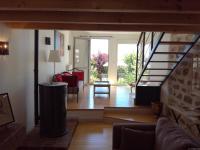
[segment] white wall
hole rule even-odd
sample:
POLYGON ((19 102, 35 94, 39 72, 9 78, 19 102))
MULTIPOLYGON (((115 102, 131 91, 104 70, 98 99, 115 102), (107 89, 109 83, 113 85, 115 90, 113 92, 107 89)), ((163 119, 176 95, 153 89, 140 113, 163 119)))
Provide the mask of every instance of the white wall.
POLYGON ((13 30, 8 28, 1 24, 0 25, 0 40, 9 40, 9 46, 10 54, 4 59, 0 58, 0 68, 1 72, 0 83, 0 93, 8 92, 9 94, 16 122, 22 123, 22 124, 26 125, 28 131, 33 127, 34 123, 34 90, 33 73, 34 49, 33 45, 34 41, 33 30, 13 30))
MULTIPOLYGON (((30 131, 34 125, 34 30, 20 30, 12 29, 8 28, 2 24, 0 24, 0 40, 5 41, 9 40, 9 46, 10 54, 4 58, 0 57, 0 93, 8 92, 9 94, 16 122, 26 125, 27 131, 30 131)), ((53 42, 53 31, 47 30, 39 31, 40 35, 39 36, 39 82, 48 82, 50 77, 52 77, 53 73, 53 63, 47 62, 48 54, 49 50, 53 49, 53 44, 49 46, 44 44, 44 37, 48 36, 52 37, 52 44, 53 42)), ((69 31, 62 31, 65 35, 65 55, 62 59, 61 63, 57 64, 56 68, 56 72, 60 72, 65 70, 66 64, 69 62, 68 57, 69 53, 66 47, 67 47, 69 39, 69 31)))
MULTIPOLYGON (((48 62, 49 52, 50 50, 54 50, 54 30, 39 30, 39 83, 48 82, 51 80, 54 72, 54 67, 53 62, 48 62), (45 37, 50 37, 51 41, 51 45, 46 45, 45 42, 45 37)), ((64 47, 64 56, 61 57, 61 62, 56 63, 55 72, 55 73, 59 73, 65 71, 66 69, 66 65, 69 64, 69 50, 68 52, 67 47, 69 44, 69 31, 58 31, 64 34, 64 42, 65 40, 64 47)))

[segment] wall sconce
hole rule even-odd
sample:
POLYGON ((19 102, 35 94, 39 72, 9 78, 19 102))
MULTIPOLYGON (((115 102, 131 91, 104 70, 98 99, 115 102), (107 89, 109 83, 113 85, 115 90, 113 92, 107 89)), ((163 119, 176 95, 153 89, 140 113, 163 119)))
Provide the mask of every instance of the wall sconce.
POLYGON ((0 55, 9 55, 9 49, 8 42, 6 42, 0 41, 0 55))
POLYGON ((68 50, 71 50, 71 46, 69 44, 67 47, 68 50))
POLYGON ((45 44, 47 45, 51 45, 51 38, 49 37, 45 37, 45 44))

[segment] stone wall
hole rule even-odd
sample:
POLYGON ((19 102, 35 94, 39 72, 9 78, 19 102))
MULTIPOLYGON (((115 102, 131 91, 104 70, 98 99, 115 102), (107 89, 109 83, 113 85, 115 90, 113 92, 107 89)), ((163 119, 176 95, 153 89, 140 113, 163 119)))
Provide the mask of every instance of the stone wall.
MULTIPOLYGON (((174 118, 178 118, 178 124, 185 129, 190 133, 195 136, 196 136, 200 137, 200 134, 197 125, 198 123, 200 126, 200 40, 190 51, 178 66, 173 72, 172 74, 162 87, 161 92, 161 100, 164 104, 163 114, 168 116, 175 121, 176 119, 174 118)), ((176 58, 172 57, 171 59, 173 60, 176 58)), ((171 50, 175 51, 173 48, 171 50)))

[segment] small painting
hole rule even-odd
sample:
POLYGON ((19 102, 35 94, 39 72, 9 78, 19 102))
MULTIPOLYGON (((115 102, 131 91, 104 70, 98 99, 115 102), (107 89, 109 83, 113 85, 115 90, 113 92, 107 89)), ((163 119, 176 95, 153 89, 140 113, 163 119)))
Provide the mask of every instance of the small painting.
POLYGON ((60 54, 60 56, 64 56, 64 34, 61 33, 57 31, 55 31, 55 49, 58 50, 59 50, 60 54))
POLYGON ((14 122, 14 117, 10 102, 9 98, 8 93, 3 93, 5 94, 0 94, 0 126, 6 125, 10 123, 14 122))

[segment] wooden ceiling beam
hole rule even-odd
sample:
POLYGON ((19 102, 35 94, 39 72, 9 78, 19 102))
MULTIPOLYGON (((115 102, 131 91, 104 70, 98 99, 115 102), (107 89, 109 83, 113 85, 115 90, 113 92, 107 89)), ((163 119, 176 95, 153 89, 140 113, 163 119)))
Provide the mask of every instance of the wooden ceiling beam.
POLYGON ((147 0, 2 0, 0 6, 0 10, 29 10, 27 11, 33 10, 54 11, 83 11, 104 12, 160 12, 165 12, 169 13, 173 12, 180 13, 200 13, 200 1, 198 0, 155 0, 151 1, 147 0))
POLYGON ((55 11, 57 12, 37 11, 0 11, 0 21, 7 22, 31 22, 52 23, 74 23, 95 24, 127 24, 148 25, 200 25, 200 19, 199 14, 177 14, 169 13, 171 14, 159 13, 161 14, 153 13, 127 13, 99 12, 65 12, 59 11, 61 12, 55 11))
POLYGON ((99 24, 79 24, 53 23, 22 23, 18 22, 20 23, 6 23, 6 25, 12 28, 27 29, 50 29, 77 30, 81 30, 100 31, 152 31, 179 32, 187 33, 198 32, 200 31, 200 26, 188 26, 166 25, 113 25, 103 24, 105 25, 99 24))

